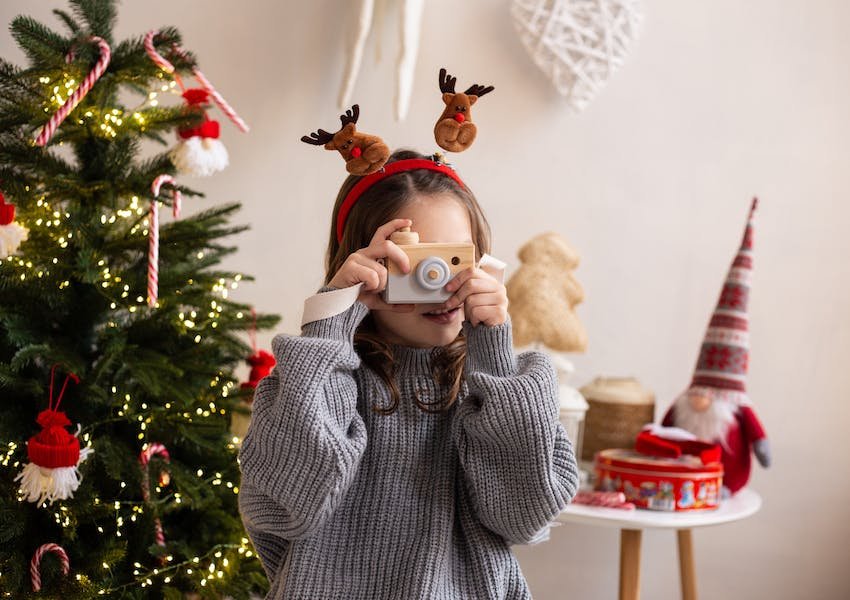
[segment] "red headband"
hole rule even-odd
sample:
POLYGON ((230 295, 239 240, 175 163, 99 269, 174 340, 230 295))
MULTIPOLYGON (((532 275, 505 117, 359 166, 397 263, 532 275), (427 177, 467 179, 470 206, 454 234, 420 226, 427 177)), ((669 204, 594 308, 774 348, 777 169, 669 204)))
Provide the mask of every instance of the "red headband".
POLYGON ((390 176, 400 172, 419 169, 424 169, 444 173, 466 188, 466 186, 454 170, 448 166, 430 159, 403 159, 388 164, 381 170, 362 177, 352 188, 348 193, 340 208, 337 218, 337 240, 341 243, 345 224, 348 214, 358 199, 368 188, 390 176))

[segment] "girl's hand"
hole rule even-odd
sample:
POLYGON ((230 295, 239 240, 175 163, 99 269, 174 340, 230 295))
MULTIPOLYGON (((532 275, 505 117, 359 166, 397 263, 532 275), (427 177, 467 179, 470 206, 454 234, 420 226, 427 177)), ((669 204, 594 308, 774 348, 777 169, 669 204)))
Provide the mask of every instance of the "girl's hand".
POLYGON ((385 289, 387 281, 387 269, 382 262, 389 258, 399 266, 403 273, 408 273, 410 269, 409 259, 406 253, 388 238, 394 231, 412 225, 411 219, 395 219, 378 228, 368 246, 350 254, 328 285, 338 288, 345 288, 363 282, 358 299, 372 310, 389 310, 397 312, 411 312, 416 307, 412 304, 388 304, 380 297, 380 293, 385 289))
POLYGON ((506 287, 494 277, 478 267, 469 267, 456 275, 443 289, 450 291, 457 291, 443 304, 443 308, 450 309, 463 304, 465 319, 470 321, 473 326, 482 323, 489 326, 503 325, 507 320, 507 313, 508 301, 506 287))

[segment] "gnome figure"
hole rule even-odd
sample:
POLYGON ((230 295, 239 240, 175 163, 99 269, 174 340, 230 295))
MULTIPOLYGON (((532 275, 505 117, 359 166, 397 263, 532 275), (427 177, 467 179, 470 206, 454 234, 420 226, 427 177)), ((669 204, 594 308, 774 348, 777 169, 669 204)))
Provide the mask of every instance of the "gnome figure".
POLYGON ((72 434, 65 429, 72 424, 64 412, 57 410, 69 378, 78 384, 79 379, 75 374, 69 374, 57 401, 53 406, 52 382, 53 377, 51 372, 51 391, 49 407, 38 414, 37 423, 42 427, 41 431, 31 437, 27 444, 27 453, 30 461, 16 477, 14 481, 20 481, 20 492, 27 501, 40 504, 45 501, 65 500, 73 497, 73 493, 79 488, 82 477, 78 467, 94 450, 89 447, 81 447, 77 434, 72 434))
POLYGON ((227 151, 222 142, 218 139, 220 134, 220 125, 218 121, 209 119, 205 109, 209 99, 209 92, 199 88, 185 90, 183 97, 187 103, 187 111, 199 111, 204 117, 204 121, 196 127, 178 129, 177 134, 181 138, 177 145, 170 151, 170 158, 179 172, 192 176, 208 176, 225 168, 228 164, 229 159, 227 151))
POLYGON ((758 201, 754 199, 751 207, 743 241, 731 267, 715 310, 711 318, 690 386, 675 401, 661 422, 665 426, 675 426, 691 432, 702 440, 720 443, 722 451, 724 493, 729 496, 745 486, 749 478, 751 466, 750 453, 754 452, 760 464, 767 468, 770 463, 770 451, 766 434, 750 403, 746 390, 749 350, 748 317, 747 307, 752 269, 753 231, 753 216, 758 201))

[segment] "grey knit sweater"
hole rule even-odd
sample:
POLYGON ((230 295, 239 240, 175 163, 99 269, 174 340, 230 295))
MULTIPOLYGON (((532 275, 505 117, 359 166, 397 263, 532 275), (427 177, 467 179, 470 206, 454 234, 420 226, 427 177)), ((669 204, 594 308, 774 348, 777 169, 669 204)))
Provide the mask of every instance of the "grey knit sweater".
POLYGON ((440 391, 429 373, 433 349, 393 345, 401 405, 388 417, 370 411, 371 404, 390 405, 390 393, 376 375, 362 363, 352 344, 354 331, 370 310, 359 300, 343 313, 304 325, 301 336, 279 334, 271 342, 278 365, 257 385, 251 423, 238 454, 242 473, 239 498, 241 516, 271 584, 268 600, 443 600, 526 599, 532 597, 510 545, 536 542, 547 529, 547 524, 570 502, 579 485, 573 448, 558 420, 558 386, 555 372, 546 354, 532 351, 514 355, 510 321, 498 326, 462 324, 467 341, 467 373, 457 402, 447 414, 426 414, 416 406, 413 394, 417 389, 422 399, 434 401, 440 391))

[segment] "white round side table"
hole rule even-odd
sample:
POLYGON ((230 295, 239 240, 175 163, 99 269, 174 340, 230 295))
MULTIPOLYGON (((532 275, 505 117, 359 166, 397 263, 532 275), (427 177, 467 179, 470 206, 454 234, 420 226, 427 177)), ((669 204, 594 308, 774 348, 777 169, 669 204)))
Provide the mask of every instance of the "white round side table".
POLYGON ((754 491, 744 488, 730 498, 722 501, 720 507, 714 510, 683 512, 664 512, 642 509, 628 510, 571 504, 555 518, 557 522, 619 528, 621 532, 620 553, 619 600, 639 600, 641 534, 643 529, 677 529, 677 536, 682 595, 683 600, 697 600, 691 529, 736 521, 752 516, 761 508, 762 498, 754 491))

